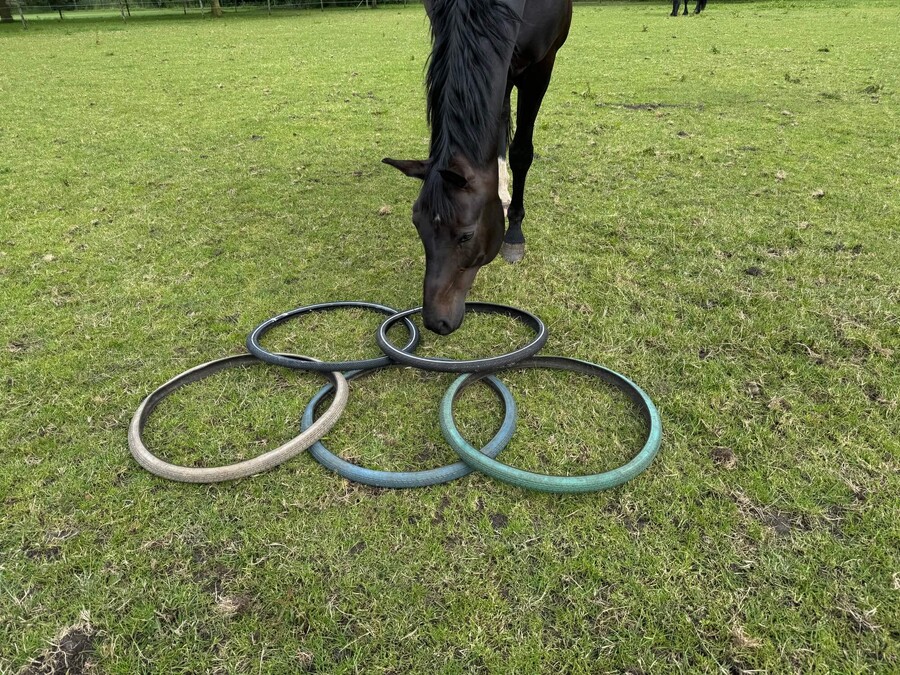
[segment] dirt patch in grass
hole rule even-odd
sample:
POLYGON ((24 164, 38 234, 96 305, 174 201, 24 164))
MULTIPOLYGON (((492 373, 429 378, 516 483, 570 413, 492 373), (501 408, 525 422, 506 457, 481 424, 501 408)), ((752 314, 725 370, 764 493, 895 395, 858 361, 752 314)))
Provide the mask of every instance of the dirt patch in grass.
POLYGON ((741 512, 745 517, 757 520, 772 529, 777 535, 784 536, 788 535, 795 530, 810 530, 809 518, 804 514, 799 514, 780 510, 773 507, 758 504, 742 493, 736 492, 733 496, 741 512))
POLYGON ((716 465, 727 470, 733 470, 737 465, 737 458, 733 450, 727 447, 717 446, 710 451, 710 457, 716 465))
POLYGON ((47 547, 27 547, 23 549, 26 557, 32 560, 43 561, 59 559, 62 550, 57 546, 49 546, 47 547))
POLYGON ((431 522, 432 525, 437 525, 443 523, 445 519, 444 514, 445 509, 450 505, 450 499, 445 495, 443 495, 432 519, 431 522))
POLYGON ((491 526, 496 530, 506 529, 508 523, 508 518, 505 514, 501 513, 495 513, 490 516, 491 526))
POLYGON ((630 110, 655 110, 663 108, 684 108, 700 110, 704 109, 703 104, 689 104, 657 103, 653 102, 645 103, 609 102, 596 102, 597 107, 615 107, 624 108, 630 110))
POLYGON ((19 671, 19 675, 53 675, 60 674, 75 675, 96 672, 90 657, 94 652, 97 639, 97 632, 91 624, 89 615, 83 611, 78 622, 61 630, 52 641, 50 646, 19 671))

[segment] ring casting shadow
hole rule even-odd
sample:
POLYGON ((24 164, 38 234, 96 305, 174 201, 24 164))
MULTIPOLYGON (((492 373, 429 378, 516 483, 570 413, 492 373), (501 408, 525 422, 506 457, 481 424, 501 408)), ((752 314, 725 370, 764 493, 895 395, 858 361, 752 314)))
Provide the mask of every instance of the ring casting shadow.
POLYGON ((431 131, 429 159, 422 160, 382 160, 423 183, 413 207, 413 221, 425 250, 425 276, 423 286, 423 322, 427 329, 445 336, 462 324, 466 297, 480 268, 492 261, 501 250, 509 263, 521 260, 526 250, 523 232, 525 180, 533 158, 533 132, 537 114, 551 78, 556 55, 568 35, 572 13, 571 0, 424 0, 431 23, 432 49, 426 76, 427 115, 431 131), (506 156, 508 143, 513 185, 507 213, 501 196, 506 197, 506 156), (511 134, 510 94, 514 85, 518 91, 515 135, 511 134))

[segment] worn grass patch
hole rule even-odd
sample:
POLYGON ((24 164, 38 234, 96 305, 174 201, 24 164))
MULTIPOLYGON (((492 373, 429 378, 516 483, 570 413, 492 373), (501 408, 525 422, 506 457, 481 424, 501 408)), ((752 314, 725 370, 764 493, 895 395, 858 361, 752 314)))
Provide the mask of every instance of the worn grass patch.
MULTIPOLYGON (((664 446, 648 472, 609 494, 556 496, 528 493, 479 476, 409 493, 347 484, 303 455, 262 476, 218 486, 181 485, 156 479, 136 466, 127 451, 126 426, 143 396, 192 365, 242 351, 246 334, 265 318, 301 304, 361 298, 403 308, 419 304, 423 256, 408 215, 418 185, 379 163, 382 156, 422 157, 427 147, 422 80, 429 39, 422 8, 168 19, 35 21, 29 30, 3 25, 0 99, 0 673, 76 669, 92 672, 897 672, 900 640, 900 446, 900 285, 899 9, 891 2, 797 2, 712 3, 701 17, 670 19, 663 3, 580 5, 539 120, 524 226, 530 249, 522 265, 492 264, 480 273, 471 297, 525 307, 548 322, 547 352, 597 361, 631 377, 651 394, 663 414, 664 446)), ((151 418, 147 441, 165 457, 188 463, 229 461, 264 451, 291 437, 320 377, 258 366, 218 375, 173 395, 151 418)), ((520 407, 518 432, 503 456, 524 468, 570 474, 604 470, 630 456, 643 432, 626 400, 594 382, 562 372, 504 373, 520 407)), ((392 368, 352 383, 351 405, 325 442, 336 453, 377 469, 414 469, 455 460, 440 436, 435 408, 452 377, 392 368)), ((375 356, 376 314, 348 311, 300 319, 267 336, 266 346, 327 358, 375 356)), ((506 351, 529 339, 513 322, 474 315, 449 340, 425 335, 422 353, 460 358, 506 351)), ((465 393, 456 413, 465 435, 484 444, 501 420, 496 397, 480 385, 465 393)))

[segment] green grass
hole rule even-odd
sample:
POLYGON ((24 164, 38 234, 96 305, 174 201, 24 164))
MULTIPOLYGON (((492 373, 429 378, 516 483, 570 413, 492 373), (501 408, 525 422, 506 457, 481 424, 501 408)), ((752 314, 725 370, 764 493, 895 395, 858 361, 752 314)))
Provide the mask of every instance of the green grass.
MULTIPOLYGON (((527 197, 528 255, 518 267, 495 262, 480 273, 471 298, 523 306, 545 319, 551 332, 545 352, 594 360, 626 374, 648 390, 663 414, 665 444, 650 470, 614 492, 576 496, 534 495, 475 475, 450 485, 408 492, 380 491, 346 483, 302 456, 261 477, 203 487, 165 482, 138 468, 127 451, 126 427, 140 400, 160 383, 192 365, 242 351, 246 334, 263 319, 297 305, 360 298, 403 308, 419 304, 423 257, 408 214, 418 185, 379 163, 383 156, 422 157, 428 145, 421 80, 429 43, 422 7, 169 20, 37 22, 0 28, 0 664, 2 674, 47 656, 64 632, 79 637, 96 672, 743 672, 898 672, 900 634, 900 368, 900 98, 899 10, 893 2, 798 2, 715 4, 698 18, 670 19, 662 3, 579 6, 539 122, 527 197)), ((253 455, 289 439, 321 377, 256 367, 215 377, 174 395, 151 420, 147 442, 172 461, 216 463, 253 455)), ((574 474, 607 469, 635 451, 642 430, 620 396, 571 374, 528 371, 503 375, 520 404, 519 429, 503 457, 524 468, 574 474)), ((413 469, 455 460, 439 434, 436 406, 452 377, 391 369, 353 384, 350 406, 326 442, 330 448, 374 468, 413 469)), ((346 313, 305 318, 276 332, 265 344, 323 358, 374 356, 374 315, 346 313)), ((474 316, 451 338, 424 337, 423 353, 457 356, 496 353, 528 338, 507 322, 474 316)), ((484 443, 500 420, 496 397, 479 387, 466 394, 457 414, 466 434, 484 443)))

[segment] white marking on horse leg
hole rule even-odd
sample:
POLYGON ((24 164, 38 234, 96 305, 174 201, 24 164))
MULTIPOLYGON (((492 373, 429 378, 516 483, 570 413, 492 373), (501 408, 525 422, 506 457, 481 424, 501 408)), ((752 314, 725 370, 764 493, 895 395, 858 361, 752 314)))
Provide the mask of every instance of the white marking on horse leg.
POLYGON ((503 157, 498 158, 499 182, 498 195, 501 200, 505 217, 511 201, 511 197, 509 191, 509 176, 507 168, 507 162, 503 157))

